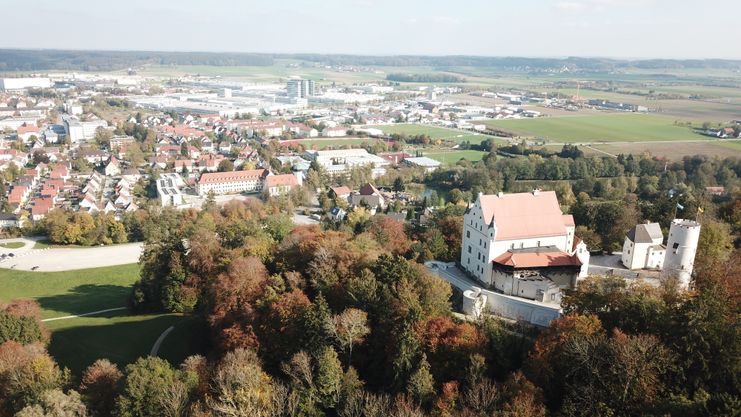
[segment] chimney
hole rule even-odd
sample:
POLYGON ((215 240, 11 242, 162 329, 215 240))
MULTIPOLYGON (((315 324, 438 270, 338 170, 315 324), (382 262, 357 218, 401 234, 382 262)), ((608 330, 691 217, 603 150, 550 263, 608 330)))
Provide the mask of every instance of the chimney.
POLYGON ((502 191, 499 191, 497 194, 498 197, 501 198, 505 195, 504 194, 502 191))
POLYGON ((534 189, 532 192, 532 193, 534 196, 538 196, 540 193, 540 189, 534 189))

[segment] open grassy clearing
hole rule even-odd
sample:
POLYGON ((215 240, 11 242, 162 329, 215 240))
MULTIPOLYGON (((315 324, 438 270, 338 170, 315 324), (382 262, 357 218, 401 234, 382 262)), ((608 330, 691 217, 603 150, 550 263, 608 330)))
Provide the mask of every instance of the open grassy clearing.
MULTIPOLYGON (((671 160, 681 160, 684 156, 699 155, 722 158, 729 157, 741 157, 741 142, 708 142, 663 143, 637 143, 615 144, 606 144, 592 145, 591 147, 581 146, 580 149, 584 151, 586 155, 607 156, 604 152, 614 155, 622 153, 638 155, 648 153, 654 156, 667 158, 671 160)), ((561 146, 547 146, 548 149, 554 151, 560 150, 561 146)))
POLYGON ((125 306, 132 286, 139 276, 139 266, 135 264, 119 266, 60 272, 33 272, 4 269, 0 269, 0 301, 6 301, 19 298, 32 298, 38 301, 42 309, 42 318, 47 318, 63 316, 125 306))
POLYGON ((699 140, 704 138, 689 128, 675 125, 673 119, 649 114, 619 114, 540 118, 532 119, 502 120, 487 121, 486 125, 511 132, 517 136, 540 138, 550 141, 561 143, 584 142, 611 142, 620 141, 629 142, 699 140))
POLYGON ((367 138, 333 138, 331 139, 306 139, 289 141, 289 143, 297 143, 306 147, 306 149, 318 149, 316 150, 324 149, 328 147, 336 147, 351 146, 358 147, 365 143, 371 143, 379 141, 381 139, 367 138))
POLYGON ((8 249, 18 249, 26 245, 22 242, 9 242, 7 243, 0 243, 0 247, 8 249))
POLYGON ((425 134, 429 136, 433 139, 439 139, 459 143, 466 141, 475 144, 480 144, 483 140, 491 138, 495 139, 491 136, 460 130, 433 126, 414 124, 393 124, 395 125, 372 126, 367 127, 380 129, 386 134, 404 134, 411 136, 425 134))
MULTIPOLYGON (((52 336, 48 351, 56 358, 60 365, 70 368, 76 376, 97 359, 106 358, 122 367, 140 357, 148 355, 153 345, 161 333, 171 326, 181 326, 195 319, 186 316, 175 314, 145 315, 132 315, 125 311, 119 311, 92 316, 49 322, 48 326, 52 331, 52 336)), ((178 364, 193 351, 187 334, 172 332, 165 340, 162 346, 174 344, 183 346, 168 348, 174 355, 170 356, 162 350, 158 355, 169 360, 174 364, 178 364)))
POLYGON ((457 151, 440 151, 424 152, 424 156, 440 161, 442 163, 451 165, 456 163, 461 159, 465 159, 473 162, 481 160, 487 152, 472 150, 461 150, 457 151))
MULTIPOLYGON (((52 334, 49 350, 61 365, 68 367, 77 374, 97 358, 107 358, 123 366, 148 353, 159 335, 170 326, 192 328, 195 318, 172 314, 148 315, 133 315, 125 309, 92 316, 45 322, 52 334)), ((0 302, 19 298, 37 300, 42 307, 42 318, 60 317, 126 306, 134 282, 138 279, 139 265, 132 264, 119 266, 61 272, 30 272, 0 269, 0 302)), ((166 338, 160 355, 176 363, 192 352, 200 350, 196 341, 188 331, 175 331, 166 338)))

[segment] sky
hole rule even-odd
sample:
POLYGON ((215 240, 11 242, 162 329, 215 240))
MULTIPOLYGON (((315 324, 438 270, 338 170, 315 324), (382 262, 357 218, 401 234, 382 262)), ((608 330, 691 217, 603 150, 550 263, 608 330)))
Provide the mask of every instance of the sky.
POLYGON ((741 0, 517 0, 134 0, 0 0, 0 27, 5 35, 0 41, 0 48, 238 52, 293 53, 343 53, 363 55, 458 55, 552 57, 572 56, 630 58, 741 58, 741 30, 733 17, 741 15, 741 0))

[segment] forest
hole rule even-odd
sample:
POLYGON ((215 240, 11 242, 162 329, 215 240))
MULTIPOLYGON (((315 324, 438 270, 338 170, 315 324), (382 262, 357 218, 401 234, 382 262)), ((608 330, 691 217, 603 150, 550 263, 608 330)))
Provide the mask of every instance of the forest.
MULTIPOLYGON (((314 226, 295 226, 272 205, 250 200, 199 211, 154 210, 139 220, 147 244, 141 260, 141 277, 131 295, 131 309, 142 312, 162 311, 189 314, 204 320, 209 349, 176 365, 148 356, 122 368, 103 358, 77 376, 59 367, 43 348, 49 339, 34 302, 19 300, 3 305, 0 314, 0 415, 5 416, 453 416, 736 416, 741 408, 738 381, 741 350, 739 327, 739 252, 726 251, 698 261, 695 286, 690 292, 679 290, 671 280, 656 288, 607 277, 590 277, 566 297, 563 317, 540 329, 490 318, 469 322, 452 313, 456 298, 449 285, 430 273, 414 259, 420 238, 396 220, 382 216, 363 219, 351 230, 332 230, 314 226)), ((448 210, 430 228, 452 240, 460 230, 454 223, 460 212, 448 210)))
MULTIPOLYGON (((151 206, 127 215, 120 223, 105 215, 94 216, 53 212, 43 226, 56 241, 81 244, 144 241, 139 280, 132 289, 129 308, 136 313, 179 313, 201 322, 205 349, 177 364, 151 356, 123 366, 103 357, 77 376, 60 367, 46 349, 50 338, 35 301, 13 300, 0 307, 0 416, 64 416, 230 416, 403 417, 738 416, 741 411, 740 252, 741 220, 741 161, 695 156, 674 163, 646 156, 587 157, 567 145, 560 153, 501 156, 494 150, 478 163, 464 161, 430 174, 410 168, 391 171, 377 183, 397 192, 419 184, 436 188, 416 206, 390 205, 389 211, 407 210, 407 219, 415 219, 417 210, 435 209, 428 222, 402 221, 360 207, 349 212, 347 222, 295 227, 282 201, 252 199, 179 211, 151 206), (527 191, 535 187, 555 190, 565 212, 575 215, 577 233, 594 252, 619 249, 627 229, 645 220, 658 221, 665 229, 675 214, 700 218, 703 225, 691 290, 682 290, 670 279, 657 286, 592 275, 564 296, 564 314, 545 329, 488 316, 475 320, 458 315, 462 296, 421 264, 430 259, 454 261, 460 257, 462 217, 469 202, 482 193, 527 191), (725 186, 724 195, 707 195, 706 186, 725 186)), ((305 180, 310 187, 325 187, 331 179, 314 163, 305 180)), ((368 177, 360 172, 340 180, 345 184, 358 185, 368 177)), ((320 204, 329 208, 340 203, 321 192, 320 204)), ((260 150, 269 161, 270 147, 260 150)))
POLYGON ((478 56, 420 56, 414 55, 380 56, 305 54, 225 53, 190 52, 133 51, 26 50, 20 49, 0 49, 0 71, 78 70, 91 71, 103 71, 118 70, 145 65, 198 65, 221 66, 272 66, 275 59, 296 59, 310 62, 333 65, 380 66, 402 67, 407 66, 428 66, 443 69, 447 67, 484 67, 502 69, 524 68, 535 71, 558 69, 566 66, 575 70, 598 72, 606 72, 629 68, 652 69, 678 69, 697 68, 738 69, 741 61, 715 59, 699 60, 623 60, 603 58, 581 58, 577 57, 559 58, 488 57, 478 56))

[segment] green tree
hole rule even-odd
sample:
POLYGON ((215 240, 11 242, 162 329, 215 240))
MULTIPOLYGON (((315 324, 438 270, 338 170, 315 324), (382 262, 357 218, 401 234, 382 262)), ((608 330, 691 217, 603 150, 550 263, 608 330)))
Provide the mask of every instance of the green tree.
POLYGON ((434 380, 430 370, 430 365, 425 354, 422 354, 416 369, 410 376, 407 385, 407 390, 420 404, 428 404, 435 392, 434 385, 434 380))
POLYGON ((36 342, 42 341, 44 337, 42 330, 38 322, 34 317, 26 316, 20 316, 0 311, 0 344, 9 341, 14 341, 25 345, 36 342))
POLYGON ((342 367, 336 352, 332 347, 326 346, 316 358, 317 368, 315 381, 319 402, 326 408, 334 408, 339 400, 340 391, 342 384, 343 374, 342 367))
POLYGON ((126 373, 121 393, 116 403, 116 414, 121 417, 139 417, 174 416, 172 412, 170 398, 179 397, 178 392, 191 388, 183 386, 182 376, 181 372, 174 369, 166 360, 155 357, 139 358, 135 363, 126 366, 126 373))

